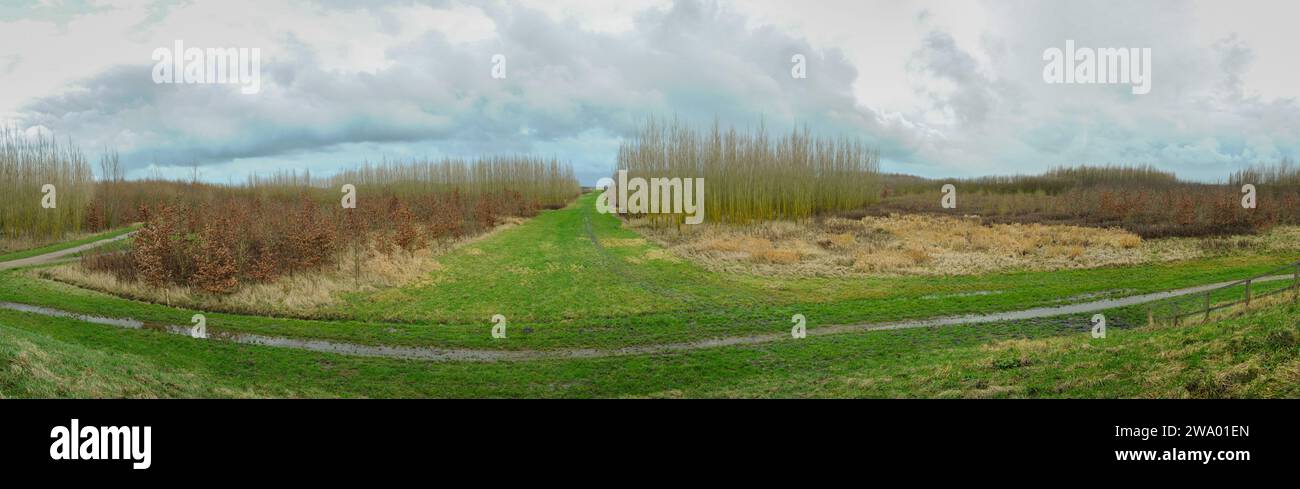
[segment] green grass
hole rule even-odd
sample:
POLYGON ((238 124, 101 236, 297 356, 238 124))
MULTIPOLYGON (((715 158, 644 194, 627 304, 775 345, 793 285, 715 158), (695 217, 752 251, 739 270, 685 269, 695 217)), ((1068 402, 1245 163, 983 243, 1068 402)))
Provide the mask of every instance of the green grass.
MULTIPOLYGON (((805 314, 810 330, 822 325, 885 321, 1013 310, 1111 296, 1147 293, 1250 276, 1290 261, 1295 257, 1260 255, 1229 256, 1139 266, 1045 272, 1018 272, 980 276, 857 278, 781 278, 709 272, 687 262, 648 259, 659 248, 620 226, 618 218, 593 212, 590 193, 568 208, 546 212, 521 225, 438 258, 443 268, 422 282, 401 288, 347 296, 345 305, 327 312, 342 319, 314 320, 263 317, 207 312, 210 329, 372 344, 499 349, 607 348, 788 331, 792 314, 805 314), (495 341, 489 334, 493 314, 506 315, 509 338, 495 341), (591 243, 586 224, 605 246, 606 256, 591 243)), ((0 300, 53 307, 76 312, 186 325, 193 311, 123 299, 41 279, 19 272, 8 272, 0 282, 0 300)))
POLYGON ((201 340, 144 330, 128 330, 0 310, 0 395, 7 397, 223 397, 235 396, 386 397, 1296 397, 1300 389, 1300 326, 1295 305, 1268 306, 1222 321, 1179 328, 1112 328, 1105 339, 1090 339, 1084 317, 983 325, 847 334, 754 346, 718 348, 685 353, 615 358, 504 363, 441 363, 353 357, 201 340))
MULTIPOLYGON (((1180 327, 1133 328, 1145 324, 1145 305, 1108 311, 1108 338, 1090 339, 1088 315, 991 324, 846 334, 680 353, 592 359, 488 363, 445 363, 358 357, 200 340, 145 330, 126 330, 63 319, 0 310, 0 395, 7 397, 1220 397, 1293 397, 1300 393, 1296 307, 1275 304, 1241 316, 1180 327)), ((1248 276, 1289 260, 1276 256, 1235 256, 1139 267, 966 277, 863 279, 782 279, 709 273, 685 262, 640 259, 655 247, 579 202, 439 259, 444 270, 418 286, 350 297, 347 312, 365 320, 315 321, 208 313, 210 329, 388 344, 499 348, 606 347, 788 329, 792 312, 809 314, 810 325, 995 311, 1081 300, 1081 294, 1128 295, 1248 276), (499 308, 511 316, 511 337, 503 342, 489 339, 487 313, 499 308), (612 267, 587 236, 587 222, 619 265, 612 267), (459 317, 485 316, 480 324, 468 324, 459 317), (956 295, 974 291, 994 291, 984 295, 956 295)), ((192 312, 117 298, 11 271, 0 276, 0 299, 93 314, 186 324, 192 312)), ((1216 292, 1215 302, 1240 298, 1241 286, 1216 292)), ((1288 286, 1288 282, 1256 283, 1257 294, 1288 286)))
POLYGON ((684 262, 645 260, 635 266, 625 260, 630 257, 636 258, 657 247, 645 243, 622 247, 617 240, 636 240, 640 235, 621 228, 619 219, 592 211, 593 194, 562 210, 545 212, 520 226, 437 259, 443 268, 427 281, 417 285, 348 297, 348 306, 338 312, 369 320, 437 323, 454 322, 468 318, 487 318, 499 313, 518 321, 560 321, 593 317, 608 318, 668 311, 681 311, 706 305, 762 301, 762 291, 755 287, 729 283, 722 277, 684 262), (594 246, 586 230, 589 221, 592 232, 604 243, 607 256, 594 246), (620 264, 626 275, 611 271, 609 261, 620 264))
POLYGON ((119 236, 130 232, 139 226, 131 226, 116 229, 84 237, 76 240, 57 243, 45 246, 0 255, 0 262, 16 260, 56 252, 94 242, 119 236))
POLYGON ((228 397, 242 394, 222 387, 205 375, 196 374, 182 367, 161 366, 156 362, 133 355, 117 355, 79 344, 60 341, 43 334, 18 328, 0 326, 0 359, 6 367, 0 373, 0 397, 86 398, 123 397, 228 397))

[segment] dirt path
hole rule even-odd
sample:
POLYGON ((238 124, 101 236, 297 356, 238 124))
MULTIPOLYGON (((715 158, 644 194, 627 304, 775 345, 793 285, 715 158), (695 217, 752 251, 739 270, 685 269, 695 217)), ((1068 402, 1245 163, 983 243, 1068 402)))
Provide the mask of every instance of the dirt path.
POLYGON ((89 243, 66 249, 44 254, 10 261, 0 262, 0 270, 5 270, 9 269, 50 263, 66 257, 105 245, 114 242, 123 240, 128 238, 136 232, 132 231, 121 235, 89 243))
MULTIPOLYGON (((349 355, 439 361, 478 361, 482 362, 551 359, 579 359, 680 352, 728 346, 760 344, 794 340, 787 329, 769 334, 715 338, 677 343, 632 346, 615 349, 567 349, 520 351, 430 348, 426 347, 382 346, 226 332, 209 327, 206 339, 349 355)), ((807 329, 808 336, 822 336, 871 331, 989 323, 1086 313, 1153 302, 1171 298, 1195 294, 1232 284, 1237 281, 1228 281, 1163 292, 1048 307, 1040 307, 1016 311, 891 322, 825 326, 807 329)), ((70 318, 92 323, 135 329, 150 329, 190 336, 190 327, 149 323, 127 318, 106 318, 23 304, 0 302, 0 308, 55 317, 70 318)), ((1255 283, 1294 279, 1291 274, 1257 278, 1255 283)))

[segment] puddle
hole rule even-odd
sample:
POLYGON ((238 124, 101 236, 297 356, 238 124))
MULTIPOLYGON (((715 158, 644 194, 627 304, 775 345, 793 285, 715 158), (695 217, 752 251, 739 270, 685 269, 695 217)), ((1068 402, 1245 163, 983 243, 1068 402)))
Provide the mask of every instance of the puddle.
MULTIPOLYGON (((978 314, 933 319, 869 325, 832 326, 808 331, 809 335, 859 330, 881 330, 909 328, 1011 321, 1094 312, 1121 307, 1136 305, 1205 292, 1236 283, 1237 281, 1224 282, 1155 293, 1055 306, 1048 306, 1000 313, 978 314)), ((1255 283, 1294 279, 1289 275, 1280 275, 1254 279, 1255 283)))
POLYGON ((1134 293, 1135 289, 1112 289, 1089 293, 1087 293, 1071 296, 1054 300, 1053 303, 1071 303, 1090 300, 1100 297, 1124 295, 1134 293))
MULTIPOLYGON (((197 339, 210 339, 245 344, 288 348, 349 355, 448 361, 476 361, 519 360, 537 357, 540 352, 522 351, 443 349, 412 347, 368 345, 270 336, 245 333, 227 332, 205 324, 205 336, 197 339)), ((4 309, 53 317, 73 319, 90 323, 129 329, 145 329, 192 337, 192 327, 141 321, 130 318, 114 318, 70 312, 46 307, 7 302, 0 302, 0 309, 4 309)))
POLYGON ((969 297, 976 296, 995 295, 1004 293, 1004 291, 998 290, 996 291, 978 291, 943 294, 935 294, 920 296, 919 299, 937 299, 946 298, 969 297))
POLYGON ((133 329, 145 329, 145 323, 134 319, 111 318, 67 312, 60 310, 37 306, 6 302, 0 302, 0 308, 54 317, 69 318, 91 323, 133 329))
POLYGON ((322 340, 309 340, 293 338, 277 337, 240 333, 242 334, 219 334, 217 338, 238 343, 265 346, 290 348, 355 356, 381 357, 435 361, 476 361, 485 362, 533 359, 547 357, 550 352, 534 351, 443 349, 420 347, 386 346, 334 342, 322 340))

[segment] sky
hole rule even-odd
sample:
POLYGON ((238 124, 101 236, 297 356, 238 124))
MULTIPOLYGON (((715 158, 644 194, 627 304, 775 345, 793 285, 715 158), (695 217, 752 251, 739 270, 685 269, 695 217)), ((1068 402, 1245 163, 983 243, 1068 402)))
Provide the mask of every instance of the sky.
POLYGON ((620 141, 649 117, 672 118, 703 128, 714 123, 781 132, 801 126, 827 136, 857 138, 880 150, 883 170, 938 178, 1035 173, 1060 165, 1151 164, 1191 179, 1214 181, 1250 164, 1300 158, 1300 64, 1296 63, 1300 3, 1286 0, 1143 1, 885 0, 830 1, 567 0, 465 1, 372 0, 0 0, 0 123, 28 132, 69 139, 93 157, 106 148, 118 151, 130 177, 188 177, 196 166, 204 181, 241 182, 250 174, 293 169, 323 176, 364 162, 528 153, 569 161, 588 186, 612 171, 620 141), (1150 93, 1134 95, 1129 84, 1048 83, 1044 80, 1045 50, 1065 48, 1068 39, 1077 47, 1150 49, 1150 93), (156 49, 170 50, 177 40, 196 48, 260 50, 260 91, 245 95, 238 84, 155 83, 156 49), (792 77, 794 55, 804 56, 804 78, 792 77), (504 78, 493 77, 497 54, 504 58, 504 78))

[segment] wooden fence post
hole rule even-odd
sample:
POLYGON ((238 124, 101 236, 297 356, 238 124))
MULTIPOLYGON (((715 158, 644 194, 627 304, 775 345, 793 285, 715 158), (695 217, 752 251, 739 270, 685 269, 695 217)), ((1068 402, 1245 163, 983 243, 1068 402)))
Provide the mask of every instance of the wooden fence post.
POLYGON ((1212 291, 1207 291, 1205 297, 1205 305, 1204 322, 1208 322, 1210 318, 1210 311, 1212 302, 1211 301, 1211 297, 1212 291))
POLYGON ((1148 322, 1148 327, 1152 327, 1155 325, 1154 321, 1153 306, 1148 306, 1147 310, 1148 322))
POLYGON ((1293 279, 1293 303, 1300 301, 1300 264, 1297 264, 1294 272, 1293 279))
POLYGON ((1248 279, 1245 283, 1245 306, 1248 308, 1250 305, 1252 297, 1251 288, 1252 280, 1248 279))
POLYGON ((1179 326, 1180 321, 1178 304, 1174 303, 1172 307, 1173 313, 1173 324, 1175 327, 1179 326))

